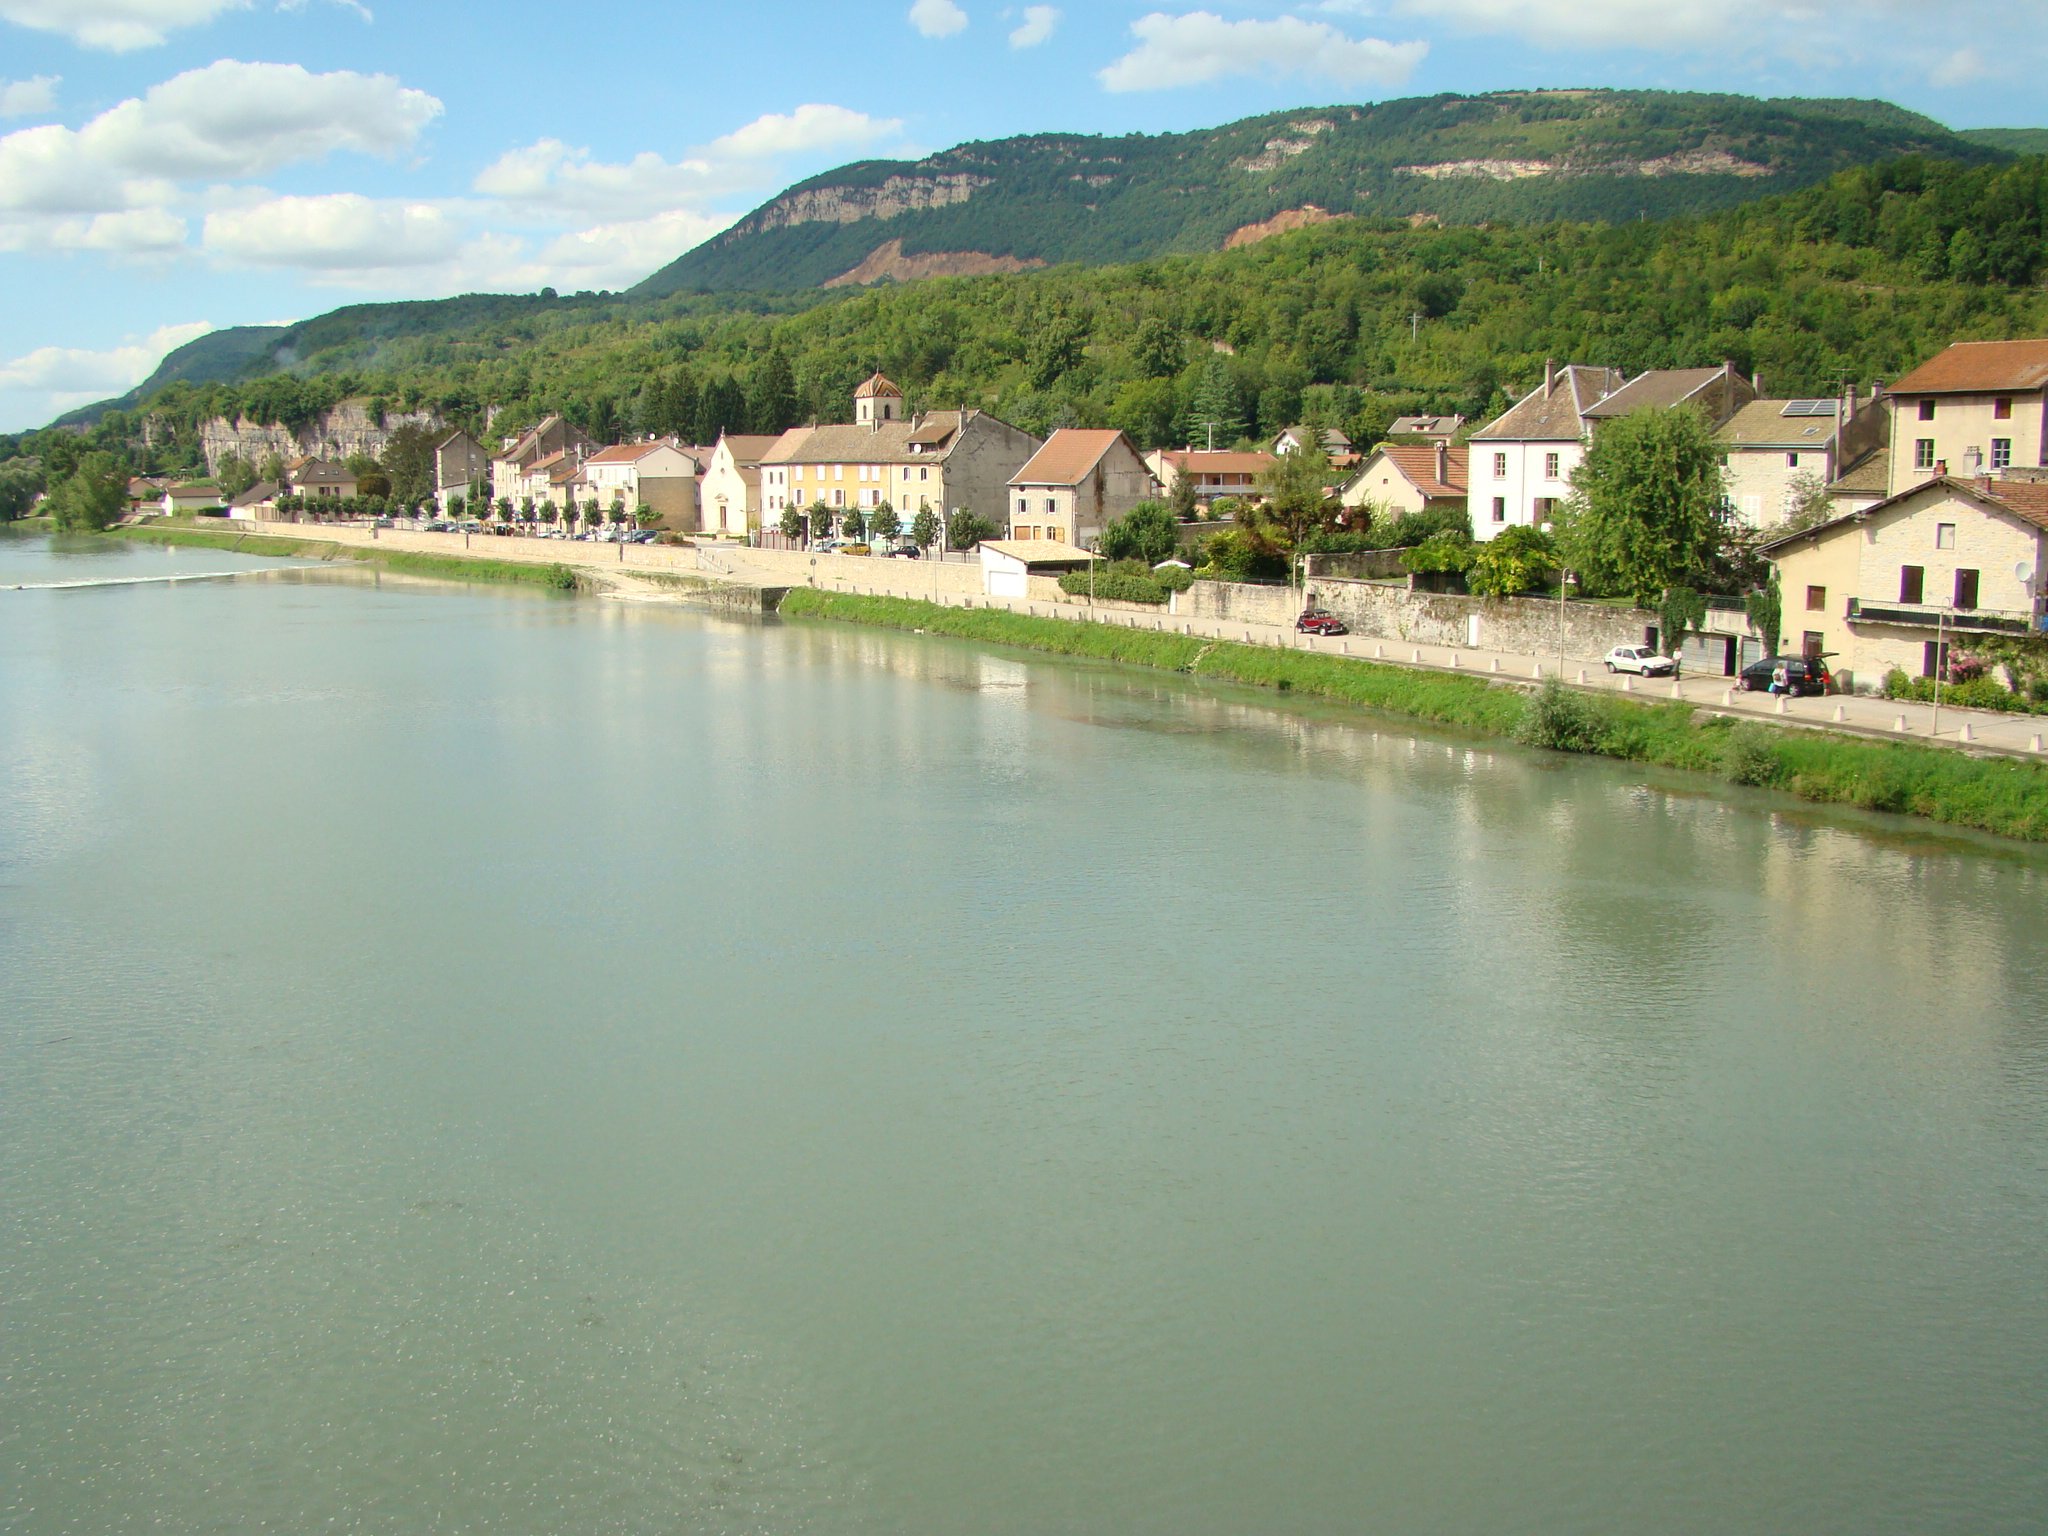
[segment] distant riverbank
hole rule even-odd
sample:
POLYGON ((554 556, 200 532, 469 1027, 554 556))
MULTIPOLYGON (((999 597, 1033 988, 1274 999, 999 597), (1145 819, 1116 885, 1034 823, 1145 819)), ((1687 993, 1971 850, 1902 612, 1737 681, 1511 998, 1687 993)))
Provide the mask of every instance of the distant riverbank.
POLYGON ((2048 766, 1951 750, 1735 721, 1682 703, 1648 703, 1551 686, 1541 690, 1524 685, 1408 669, 1316 653, 984 609, 956 609, 913 600, 831 593, 798 587, 782 602, 782 614, 929 632, 1053 653, 1127 663, 1354 704, 1380 712, 1561 750, 1704 773, 1728 783, 1779 790, 1808 801, 1904 814, 2026 841, 2048 842, 2048 766))

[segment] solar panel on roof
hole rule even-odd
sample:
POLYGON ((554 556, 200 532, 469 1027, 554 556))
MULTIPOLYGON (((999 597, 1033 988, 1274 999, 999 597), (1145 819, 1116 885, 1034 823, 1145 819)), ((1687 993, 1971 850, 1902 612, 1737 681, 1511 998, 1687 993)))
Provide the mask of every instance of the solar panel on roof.
POLYGON ((1835 403, 1832 399, 1804 399, 1788 401, 1784 406, 1781 413, 1784 417, 1807 417, 1830 416, 1834 413, 1835 403))

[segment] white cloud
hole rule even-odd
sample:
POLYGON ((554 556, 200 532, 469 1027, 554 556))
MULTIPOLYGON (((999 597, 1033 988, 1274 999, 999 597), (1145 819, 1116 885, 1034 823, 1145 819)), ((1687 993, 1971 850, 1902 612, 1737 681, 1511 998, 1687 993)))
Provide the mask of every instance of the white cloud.
POLYGON ((1267 20, 1229 21, 1213 13, 1200 11, 1177 16, 1154 12, 1131 24, 1139 46, 1097 73, 1106 89, 1119 92, 1157 90, 1204 83, 1234 75, 1319 78, 1347 87, 1397 86, 1409 79, 1428 52, 1428 44, 1420 40, 1396 43, 1374 38, 1353 39, 1329 23, 1288 16, 1267 20))
POLYGON ((908 13, 909 22, 920 34, 928 38, 940 38, 958 33, 968 25, 967 13, 953 0, 914 0, 908 13))
POLYGON ((1008 44, 1014 49, 1028 49, 1044 43, 1052 36, 1062 17, 1061 9, 1050 5, 1035 4, 1024 7, 1023 22, 1009 34, 1008 44))
POLYGON ((0 0, 0 18, 24 27, 58 33, 85 47, 120 52, 161 45, 170 31, 206 23, 225 10, 241 8, 248 0, 0 0))
POLYGON ((0 119, 46 114, 54 110, 59 77, 39 75, 23 81, 0 81, 0 119))
POLYGON ((420 267, 448 261, 463 248, 463 222, 439 204, 372 199, 353 192, 315 196, 281 196, 258 204, 210 212, 205 219, 201 245, 209 254, 241 264, 302 269, 310 273, 339 274, 374 273, 383 269, 420 267))
MULTIPOLYGON (((1997 32, 2015 41, 2041 41, 2041 28, 2030 7, 2016 7, 2007 0, 1834 0, 1396 0, 1397 12, 1476 31, 1514 35, 1546 48, 1586 47, 1674 52, 1733 49, 1744 54, 1772 52, 1798 59, 1805 39, 1819 34, 1833 35, 1852 57, 1864 49, 1894 67, 1908 54, 1951 45, 1955 37, 1997 32)), ((1350 0, 1325 0, 1326 7, 1350 0)))
POLYGON ((1993 73, 1992 67, 1977 48, 1965 47, 1953 52, 1936 64, 1929 77, 1932 84, 1938 87, 1950 88, 1971 84, 1993 73))
POLYGON ((82 398, 73 404, 122 393, 150 375, 166 353, 214 329, 209 322, 195 322, 163 327, 144 339, 104 351, 54 347, 39 348, 0 366, 0 389, 49 391, 82 398))
POLYGON ((900 132, 901 118, 879 119, 858 111, 834 105, 813 103, 801 105, 788 114, 766 114, 710 143, 706 154, 750 159, 815 152, 822 149, 864 145, 900 132))
POLYGON ((344 72, 315 75, 297 66, 219 62, 178 76, 106 111, 77 130, 46 124, 0 136, 0 237, 37 215, 115 212, 141 207, 162 207, 174 199, 178 181, 248 177, 344 149, 390 157, 409 147, 442 108, 433 96, 403 87, 393 78, 344 72))
POLYGON ((550 285, 566 290, 613 289, 632 285, 733 223, 732 216, 676 210, 642 220, 602 225, 560 236, 548 244, 534 261, 536 277, 520 288, 550 285))

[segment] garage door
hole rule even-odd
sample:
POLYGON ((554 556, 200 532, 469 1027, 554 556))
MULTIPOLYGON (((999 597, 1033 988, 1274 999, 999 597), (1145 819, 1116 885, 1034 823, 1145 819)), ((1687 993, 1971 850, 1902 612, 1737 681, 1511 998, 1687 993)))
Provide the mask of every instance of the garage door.
POLYGON ((1007 598, 1025 598, 1028 594, 1028 575, 1022 571, 989 570, 986 585, 989 595, 1007 598))

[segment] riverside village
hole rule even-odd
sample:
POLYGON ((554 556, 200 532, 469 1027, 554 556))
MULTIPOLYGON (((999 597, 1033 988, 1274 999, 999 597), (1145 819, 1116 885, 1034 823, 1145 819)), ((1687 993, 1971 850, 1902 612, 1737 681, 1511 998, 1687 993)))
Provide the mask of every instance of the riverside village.
POLYGON ((600 443, 557 413, 487 445, 463 430, 432 432, 425 494, 398 499, 375 451, 392 434, 363 419, 346 456, 319 435, 271 429, 261 476, 226 443, 208 445, 213 467, 239 466, 240 477, 128 484, 131 517, 224 519, 249 530, 318 524, 320 537, 568 566, 618 594, 759 611, 792 587, 893 596, 1323 651, 1379 661, 1682 698, 1756 716, 2035 755, 2048 696, 2040 649, 2048 552, 2048 339, 1955 343, 1890 383, 1848 384, 1833 398, 1780 398, 1729 364, 1628 374, 1592 363, 1552 363, 1496 418, 1397 417, 1378 442, 1355 443, 1335 426, 1305 423, 1262 443, 1143 452, 1122 431, 1072 426, 1040 439, 981 409, 916 408, 892 380, 875 372, 847 400, 847 420, 695 445, 664 436, 600 443), (1640 488, 1691 545, 1682 575, 1622 571, 1613 547, 1639 537, 1618 505, 1640 488), (1660 451, 1690 449, 1691 484, 1642 479, 1660 451), (1579 572, 1605 562, 1615 574, 1595 583, 1579 572))

